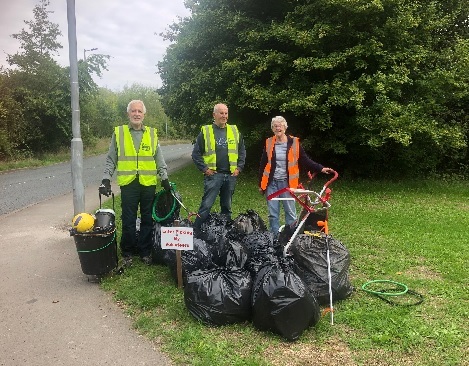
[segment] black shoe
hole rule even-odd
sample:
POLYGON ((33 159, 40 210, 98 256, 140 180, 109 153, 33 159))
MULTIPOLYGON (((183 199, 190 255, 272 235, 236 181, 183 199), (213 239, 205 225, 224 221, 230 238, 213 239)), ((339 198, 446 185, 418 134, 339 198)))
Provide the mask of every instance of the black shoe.
POLYGON ((130 256, 123 257, 123 261, 122 259, 123 264, 122 265, 127 268, 132 266, 133 261, 131 256, 130 256))
POLYGON ((148 265, 148 266, 152 264, 152 260, 151 256, 145 256, 141 258, 142 262, 146 265, 148 265))

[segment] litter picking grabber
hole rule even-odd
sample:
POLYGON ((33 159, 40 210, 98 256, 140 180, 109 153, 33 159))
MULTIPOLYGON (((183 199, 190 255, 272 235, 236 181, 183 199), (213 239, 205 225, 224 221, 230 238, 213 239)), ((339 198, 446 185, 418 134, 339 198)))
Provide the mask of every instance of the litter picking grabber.
POLYGON ((333 307, 332 284, 331 268, 330 257, 329 238, 328 223, 327 221, 318 221, 317 223, 320 228, 321 226, 326 236, 325 240, 326 242, 326 251, 327 265, 328 281, 328 285, 330 305, 329 310, 331 315, 330 320, 331 325, 333 325, 334 320, 333 319, 334 311, 333 307))
POLYGON ((171 190, 171 194, 176 201, 180 204, 182 208, 184 208, 188 215, 189 220, 191 218, 189 217, 196 215, 198 217, 200 217, 198 213, 190 212, 181 201, 181 199, 180 201, 176 195, 175 196, 174 190, 171 190))

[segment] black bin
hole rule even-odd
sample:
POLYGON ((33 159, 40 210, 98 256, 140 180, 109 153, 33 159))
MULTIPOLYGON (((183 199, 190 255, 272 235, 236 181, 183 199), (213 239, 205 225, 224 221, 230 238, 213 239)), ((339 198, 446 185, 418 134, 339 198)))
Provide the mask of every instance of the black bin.
POLYGON ((112 231, 104 233, 98 233, 94 232, 86 233, 77 233, 74 235, 74 239, 80 262, 83 273, 87 275, 104 275, 110 272, 117 267, 118 262, 116 230, 115 227, 112 231))

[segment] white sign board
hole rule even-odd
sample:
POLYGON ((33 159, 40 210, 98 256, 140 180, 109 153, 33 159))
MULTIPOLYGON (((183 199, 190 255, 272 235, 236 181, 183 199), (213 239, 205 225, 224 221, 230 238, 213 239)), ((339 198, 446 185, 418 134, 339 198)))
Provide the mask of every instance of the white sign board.
POLYGON ((161 245, 162 249, 185 250, 193 250, 193 228, 189 227, 161 227, 161 245))

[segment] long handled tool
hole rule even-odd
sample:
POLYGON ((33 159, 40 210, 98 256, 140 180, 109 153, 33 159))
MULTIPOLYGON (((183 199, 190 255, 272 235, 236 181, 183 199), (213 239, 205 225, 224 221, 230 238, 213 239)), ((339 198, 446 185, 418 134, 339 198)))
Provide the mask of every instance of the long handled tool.
POLYGON ((189 218, 192 216, 197 215, 195 216, 200 217, 198 213, 190 212, 178 198, 174 192, 173 188, 172 190, 171 188, 171 194, 176 201, 184 208, 187 213, 189 218))
POLYGON ((334 321, 334 319, 333 321, 334 311, 333 305, 332 286, 331 266, 330 259, 329 237, 328 226, 328 222, 326 221, 319 221, 318 220, 317 225, 322 228, 326 236, 325 240, 326 242, 326 251, 327 265, 329 293, 330 306, 329 309, 331 315, 330 322, 332 326, 334 321))

